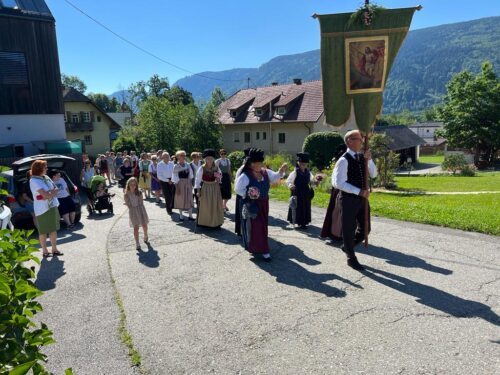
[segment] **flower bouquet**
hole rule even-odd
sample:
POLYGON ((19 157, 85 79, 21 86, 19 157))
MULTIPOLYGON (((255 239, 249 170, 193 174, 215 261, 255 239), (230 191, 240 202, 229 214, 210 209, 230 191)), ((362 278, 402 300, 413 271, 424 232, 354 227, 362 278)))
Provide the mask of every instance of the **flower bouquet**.
POLYGON ((258 188, 256 187, 250 187, 248 190, 247 194, 248 196, 251 200, 255 200, 259 198, 260 196, 260 192, 258 188))
POLYGON ((222 173, 220 172, 215 172, 214 175, 215 179, 220 182, 221 182, 222 178, 222 173))

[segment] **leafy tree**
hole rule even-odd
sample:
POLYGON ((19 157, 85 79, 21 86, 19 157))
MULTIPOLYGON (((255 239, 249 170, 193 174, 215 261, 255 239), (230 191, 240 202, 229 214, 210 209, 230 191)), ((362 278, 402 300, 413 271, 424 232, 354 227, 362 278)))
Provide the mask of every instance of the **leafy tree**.
POLYGON ((165 92, 165 97, 174 105, 180 104, 185 105, 194 104, 194 100, 192 94, 188 91, 178 86, 175 86, 165 92))
POLYGON ((121 106, 117 99, 115 97, 109 98, 106 94, 98 93, 91 93, 87 95, 95 104, 106 112, 113 112, 111 113, 117 112, 121 110, 121 106))
POLYGON ((61 74, 61 80, 62 84, 66 87, 70 87, 75 89, 83 94, 84 94, 87 89, 86 85, 79 77, 75 76, 69 76, 65 74, 61 74))
POLYGON ((134 104, 140 105, 146 101, 150 97, 159 97, 164 95, 166 91, 170 89, 169 79, 165 77, 161 77, 157 74, 155 74, 147 81, 140 81, 134 84, 130 85, 129 89, 128 89, 131 95, 131 99, 134 104))
POLYGON ((492 162, 495 154, 500 148, 500 83, 493 69, 492 64, 486 61, 482 65, 481 72, 475 76, 467 70, 455 75, 447 85, 447 94, 444 100, 444 104, 440 110, 439 114, 444 123, 444 129, 439 134, 446 138, 450 147, 466 148, 472 150, 475 155, 475 164, 478 165, 481 157, 488 163, 492 162))
POLYGON ((392 139, 385 134, 374 134, 370 139, 370 147, 374 161, 377 167, 377 176, 373 185, 381 187, 390 188, 395 187, 394 178, 394 172, 399 165, 399 155, 390 150, 389 147, 392 139))
POLYGON ((377 125, 381 126, 404 125, 406 126, 414 124, 419 120, 416 115, 408 110, 405 110, 401 112, 396 114, 383 115, 377 120, 377 125))
POLYGON ((318 133, 313 133, 307 136, 304 141, 303 148, 304 152, 308 152, 310 155, 310 159, 311 165, 321 170, 329 166, 336 153, 336 151, 340 145, 344 144, 344 138, 337 132, 322 132, 318 133))

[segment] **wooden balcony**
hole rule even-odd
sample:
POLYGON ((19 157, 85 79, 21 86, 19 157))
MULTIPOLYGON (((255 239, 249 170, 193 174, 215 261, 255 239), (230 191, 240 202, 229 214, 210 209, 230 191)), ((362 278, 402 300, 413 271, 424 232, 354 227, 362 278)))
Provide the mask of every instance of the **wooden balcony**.
POLYGON ((82 123, 65 123, 65 127, 67 132, 80 132, 93 131, 93 123, 91 122, 86 122, 82 123))

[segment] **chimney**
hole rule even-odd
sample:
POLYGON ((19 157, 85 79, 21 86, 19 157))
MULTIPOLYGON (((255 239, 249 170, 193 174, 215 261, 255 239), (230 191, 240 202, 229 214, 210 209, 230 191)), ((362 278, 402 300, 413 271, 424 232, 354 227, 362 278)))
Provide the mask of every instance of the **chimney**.
POLYGON ((278 86, 278 82, 273 82, 272 81, 271 86, 278 86))
POLYGON ((293 83, 297 85, 301 85, 302 83, 302 79, 300 78, 294 78, 293 81, 293 83))

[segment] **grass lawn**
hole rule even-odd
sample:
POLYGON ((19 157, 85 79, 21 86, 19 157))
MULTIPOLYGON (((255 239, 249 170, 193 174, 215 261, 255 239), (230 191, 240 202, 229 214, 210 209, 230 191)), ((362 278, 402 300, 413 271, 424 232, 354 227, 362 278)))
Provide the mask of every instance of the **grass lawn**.
MULTIPOLYGON (((500 235, 500 193, 494 194, 466 195, 406 195, 383 193, 373 193, 370 199, 372 215, 413 222, 442 226, 452 228, 489 234, 500 235)), ((283 185, 271 189, 270 194, 271 198, 283 201, 289 201, 289 190, 283 185)), ((317 191, 312 205, 327 208, 330 194, 317 191)))
POLYGON ((444 160, 444 155, 420 155, 418 161, 423 164, 441 164, 444 160))
POLYGON ((397 186, 397 190, 416 191, 452 192, 483 191, 500 191, 500 172, 485 172, 483 173, 479 173, 474 177, 448 176, 397 176, 395 179, 397 186))

